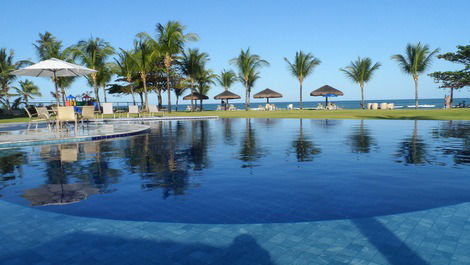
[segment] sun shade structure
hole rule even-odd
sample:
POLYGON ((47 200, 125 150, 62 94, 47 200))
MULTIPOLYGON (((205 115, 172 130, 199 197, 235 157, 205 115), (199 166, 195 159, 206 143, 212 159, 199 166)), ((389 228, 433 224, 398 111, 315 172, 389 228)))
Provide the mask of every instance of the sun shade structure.
POLYGON ((283 97, 283 95, 279 93, 268 88, 258 93, 253 96, 255 98, 265 98, 267 99, 267 103, 269 103, 269 99, 272 98, 279 98, 283 97))
POLYGON ((30 202, 32 206, 60 205, 74 203, 78 202, 85 199, 90 195, 99 194, 99 189, 92 187, 86 184, 78 183, 71 184, 47 184, 40 187, 27 190, 22 194, 22 197, 30 202))
POLYGON ((51 58, 29 66, 21 69, 16 70, 11 73, 14 75, 26 76, 43 77, 52 77, 55 83, 57 105, 59 105, 59 93, 56 81, 56 77, 61 77, 80 76, 87 75, 98 71, 91 69, 78 65, 60 60, 55 58, 51 58))
POLYGON ((215 96, 214 95, 214 99, 219 100, 221 100, 221 104, 222 104, 225 110, 227 110, 227 106, 229 98, 230 99, 238 99, 242 98, 238 95, 228 90, 225 90, 225 91, 215 96), (223 100, 226 100, 226 105, 223 104, 223 100))
POLYGON ((325 97, 325 107, 328 103, 328 98, 331 97, 343 96, 344 94, 343 92, 328 85, 325 85, 315 90, 310 93, 311 96, 321 96, 325 97))
POLYGON ((184 97, 183 96, 183 100, 202 100, 200 99, 204 100, 208 99, 208 96, 204 95, 199 94, 201 93, 195 92, 193 93, 192 93, 184 97))

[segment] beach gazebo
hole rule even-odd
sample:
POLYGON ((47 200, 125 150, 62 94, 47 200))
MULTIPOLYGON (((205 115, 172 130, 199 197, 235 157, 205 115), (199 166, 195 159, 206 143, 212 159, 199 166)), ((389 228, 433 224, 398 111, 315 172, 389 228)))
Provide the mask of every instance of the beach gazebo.
POLYGON ((283 97, 282 94, 279 93, 268 88, 266 88, 266 89, 258 93, 253 96, 255 98, 266 98, 267 100, 268 105, 269 103, 269 99, 272 98, 281 98, 283 97))
POLYGON ((331 97, 343 96, 344 94, 343 92, 328 85, 325 85, 315 90, 310 93, 311 96, 321 96, 325 97, 325 106, 329 105, 328 104, 328 98, 331 97))
MULTIPOLYGON (((228 104, 228 100, 231 99, 238 99, 242 98, 238 95, 228 90, 225 90, 225 91, 215 96, 214 95, 214 99, 218 100, 222 100, 221 101, 222 104, 223 100, 226 100, 226 104, 228 104)), ((225 110, 227 109, 224 105, 225 110)))

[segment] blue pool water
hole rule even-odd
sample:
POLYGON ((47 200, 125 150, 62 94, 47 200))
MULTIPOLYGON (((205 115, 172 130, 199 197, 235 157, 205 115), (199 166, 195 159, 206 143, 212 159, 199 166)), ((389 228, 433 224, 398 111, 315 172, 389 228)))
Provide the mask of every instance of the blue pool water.
POLYGON ((104 141, 28 147, 0 151, 0 199, 27 207, 70 215, 122 220, 220 224, 281 223, 371 217, 408 212, 457 204, 470 201, 470 121, 381 121, 281 119, 221 119, 209 121, 170 121, 150 123, 151 133, 126 138, 104 141))

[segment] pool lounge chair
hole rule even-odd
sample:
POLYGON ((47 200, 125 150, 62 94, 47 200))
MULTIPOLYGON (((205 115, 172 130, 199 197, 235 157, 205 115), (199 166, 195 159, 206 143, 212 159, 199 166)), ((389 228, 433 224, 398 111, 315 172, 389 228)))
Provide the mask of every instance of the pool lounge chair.
POLYGON ((229 111, 236 111, 237 110, 235 106, 232 104, 230 104, 229 111))
POLYGON ((140 117, 141 113, 139 110, 138 106, 136 105, 129 105, 128 108, 127 118, 130 118, 130 115, 133 114, 137 114, 138 117, 140 117))
POLYGON ((159 110, 157 106, 155 105, 149 105, 148 108, 149 109, 148 112, 149 116, 155 116, 161 113, 161 115, 162 117, 164 112, 159 110))
POLYGON ((78 121, 76 113, 75 115, 74 107, 72 106, 66 106, 62 107, 58 107, 57 118, 58 123, 59 121, 59 127, 63 127, 61 126, 68 122, 74 122, 75 126, 76 129, 77 127, 77 123, 78 121))
POLYGON ((39 118, 45 119, 47 121, 51 121, 52 119, 51 113, 50 113, 46 107, 35 107, 38 117, 39 118))
POLYGON ((103 108, 102 115, 101 115, 103 119, 104 117, 104 115, 113 115, 113 119, 114 117, 115 119, 116 115, 114 112, 112 103, 104 103, 102 104, 103 108))
POLYGON ((82 109, 82 113, 80 119, 82 122, 82 124, 84 120, 86 120, 88 121, 95 118, 95 110, 94 112, 95 107, 93 106, 83 106, 82 109))

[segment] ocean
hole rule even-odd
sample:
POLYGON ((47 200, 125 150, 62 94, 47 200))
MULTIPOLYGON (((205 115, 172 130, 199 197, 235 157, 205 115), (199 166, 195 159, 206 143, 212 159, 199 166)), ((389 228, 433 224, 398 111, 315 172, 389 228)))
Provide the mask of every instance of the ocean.
MULTIPOLYGON (((415 106, 415 99, 389 99, 387 100, 365 100, 365 104, 367 107, 367 103, 394 103, 396 109, 413 109, 415 106)), ((444 107, 444 99, 435 99, 420 99, 419 102, 420 108, 427 109, 439 109, 444 107)), ((330 98, 329 101, 334 103, 338 106, 343 109, 360 109, 360 100, 335 100, 330 98)), ((288 102, 276 101, 275 99, 271 99, 269 103, 274 104, 279 108, 286 109, 289 104, 293 104, 294 108, 299 108, 299 102, 288 102)), ((303 101, 303 108, 314 108, 320 103, 324 104, 326 101, 303 101)), ((203 103, 204 110, 216 110, 219 104, 213 103, 209 103, 207 104, 203 103)), ((454 98, 454 105, 456 105, 465 100, 465 104, 470 104, 470 98, 454 98)), ((251 108, 256 108, 260 105, 265 105, 267 101, 261 101, 257 100, 256 102, 252 102, 250 105, 251 108)), ((233 104, 237 109, 244 109, 244 103, 231 103, 229 100, 229 104, 233 104)), ((185 110, 188 104, 179 104, 179 110, 185 110)))

